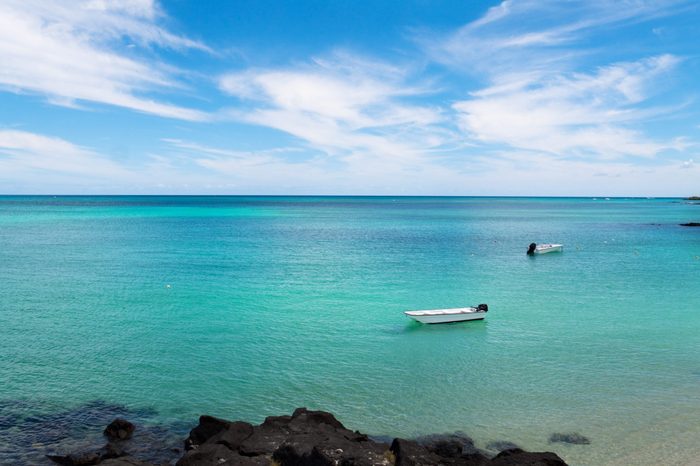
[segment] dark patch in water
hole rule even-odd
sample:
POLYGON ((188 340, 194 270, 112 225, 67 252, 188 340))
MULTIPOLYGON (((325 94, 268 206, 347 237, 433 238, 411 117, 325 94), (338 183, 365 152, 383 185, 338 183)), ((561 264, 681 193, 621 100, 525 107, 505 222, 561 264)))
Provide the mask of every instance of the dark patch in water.
POLYGON ((45 455, 50 454, 61 455, 77 451, 100 448, 105 445, 106 439, 102 433, 105 427, 116 417, 123 417, 135 423, 137 428, 133 439, 116 443, 135 458, 156 463, 167 463, 178 457, 181 452, 173 450, 181 448, 183 439, 189 428, 181 424, 175 425, 160 425, 153 423, 157 412, 152 409, 133 409, 99 400, 94 401, 66 410, 58 410, 39 403, 30 403, 20 400, 0 400, 0 464, 27 465, 54 465, 45 455))
POLYGON ((572 432, 574 433, 553 433, 549 439, 549 443, 564 443, 582 445, 586 445, 591 443, 588 438, 578 433, 572 432))

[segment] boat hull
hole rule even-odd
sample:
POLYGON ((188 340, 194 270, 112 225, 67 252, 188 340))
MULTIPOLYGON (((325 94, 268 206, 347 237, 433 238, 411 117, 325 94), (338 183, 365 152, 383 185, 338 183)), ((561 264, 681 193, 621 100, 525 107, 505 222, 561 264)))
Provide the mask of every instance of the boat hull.
POLYGON ((547 245, 543 245, 537 246, 534 252, 536 254, 543 254, 555 252, 562 252, 563 250, 563 245, 559 244, 549 244, 547 245))
POLYGON ((457 322, 476 320, 482 320, 485 318, 486 312, 477 310, 474 308, 459 308, 455 309, 448 309, 424 311, 406 311, 405 314, 409 317, 421 323, 428 324, 433 324, 457 322))

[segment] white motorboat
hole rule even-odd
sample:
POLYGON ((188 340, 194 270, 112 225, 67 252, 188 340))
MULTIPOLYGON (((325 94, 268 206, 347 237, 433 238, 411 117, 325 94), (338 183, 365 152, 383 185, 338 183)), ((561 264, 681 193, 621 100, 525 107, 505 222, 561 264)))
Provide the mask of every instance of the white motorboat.
POLYGON ((427 324, 431 324, 455 322, 474 320, 481 320, 485 318, 488 308, 487 304, 480 304, 476 307, 453 308, 445 309, 426 310, 404 311, 405 315, 419 322, 427 324))
POLYGON ((531 243, 528 249, 527 253, 528 255, 537 254, 544 254, 554 252, 563 252, 563 244, 541 244, 531 243))
POLYGON ((537 246, 535 250, 535 254, 543 254, 553 252, 562 252, 563 250, 563 245, 561 244, 542 244, 537 246))

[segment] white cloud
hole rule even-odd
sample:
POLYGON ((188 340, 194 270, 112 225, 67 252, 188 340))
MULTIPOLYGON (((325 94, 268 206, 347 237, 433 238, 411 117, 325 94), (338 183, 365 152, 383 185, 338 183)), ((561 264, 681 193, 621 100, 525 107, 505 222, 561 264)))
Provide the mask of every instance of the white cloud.
POLYGON ((528 69, 546 72, 555 67, 559 70, 573 65, 590 51, 577 50, 571 46, 581 44, 585 38, 601 30, 608 30, 677 13, 685 8, 693 8, 693 3, 686 0, 669 0, 662 2, 642 0, 627 3, 601 0, 563 2, 556 0, 507 0, 488 10, 483 17, 465 25, 455 32, 445 36, 433 34, 415 37, 433 59, 448 66, 494 76, 504 71, 512 73, 513 63, 526 64, 528 69))
POLYGON ((115 48, 125 37, 144 46, 154 45, 165 47, 206 49, 205 45, 172 34, 156 25, 157 8, 153 2, 144 0, 123 0, 115 2, 58 0, 50 2, 31 0, 5 0, 0 5, 0 88, 13 91, 37 93, 46 96, 50 102, 76 106, 75 101, 108 104, 166 117, 187 120, 205 120, 207 115, 199 111, 157 101, 145 96, 149 91, 178 88, 182 86, 174 80, 168 68, 138 60, 115 48))
POLYGON ((587 156, 610 158, 626 155, 651 157, 663 150, 676 147, 676 142, 659 143, 649 139, 639 132, 624 126, 642 120, 648 113, 633 106, 647 98, 649 84, 676 65, 678 61, 675 57, 665 55, 630 63, 622 63, 601 68, 594 74, 557 75, 548 80, 524 78, 519 74, 510 79, 506 76, 500 78, 504 81, 474 93, 473 98, 458 102, 453 106, 459 115, 460 125, 469 136, 485 143, 505 144, 515 148, 540 151, 563 156, 587 156))
POLYGON ((330 59, 315 60, 308 65, 292 69, 270 70, 250 70, 246 72, 229 74, 221 78, 220 86, 223 91, 241 100, 243 109, 233 113, 234 117, 244 121, 277 129, 297 137, 314 149, 346 159, 362 154, 366 157, 390 157, 406 160, 420 158, 425 152, 453 142, 453 135, 445 127, 446 119, 441 108, 411 103, 411 99, 419 98, 425 95, 426 89, 407 84, 409 71, 339 53, 330 59))
POLYGON ((681 59, 669 53, 606 63, 613 50, 596 48, 594 34, 600 31, 623 27, 678 12, 690 4, 683 0, 663 2, 638 1, 628 5, 602 1, 578 1, 572 2, 521 0, 505 1, 489 10, 483 17, 464 26, 452 34, 438 38, 426 36, 418 39, 432 59, 462 73, 477 76, 481 87, 453 104, 459 124, 467 141, 478 141, 487 148, 506 147, 516 150, 538 151, 552 158, 609 160, 629 156, 652 158, 665 151, 683 148, 678 139, 659 141, 645 133, 644 124, 650 116, 657 116, 669 110, 649 105, 650 98, 666 90, 664 83, 678 68, 681 59), (594 55, 598 55, 595 67, 591 66, 594 55))
POLYGON ((89 178, 116 179, 127 177, 129 172, 113 161, 89 149, 78 146, 60 138, 52 137, 24 131, 0 129, 0 177, 5 178, 5 182, 13 178, 42 178, 46 176, 50 177, 54 175, 70 175, 78 179, 85 177, 89 178))
POLYGON ((184 156, 191 162, 210 171, 209 180, 225 180, 234 187, 234 193, 261 193, 261 186, 267 194, 431 194, 463 188, 462 175, 452 170, 428 163, 412 164, 390 157, 376 157, 360 152, 347 155, 341 163, 322 154, 317 154, 311 157, 295 148, 278 148, 261 151, 243 151, 213 147, 197 143, 173 139, 166 139, 173 149, 168 158, 184 156))

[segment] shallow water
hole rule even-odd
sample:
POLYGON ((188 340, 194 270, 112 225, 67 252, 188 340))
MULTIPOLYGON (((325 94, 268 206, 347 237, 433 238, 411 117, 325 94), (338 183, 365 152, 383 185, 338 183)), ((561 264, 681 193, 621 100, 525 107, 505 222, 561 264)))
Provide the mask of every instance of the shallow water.
POLYGON ((432 432, 466 431, 482 449, 491 441, 510 441, 527 449, 555 451, 573 465, 638 464, 688 464, 700 454, 700 231, 677 224, 700 219, 700 205, 669 199, 251 197, 0 197, 0 400, 21 400, 27 415, 40 406, 76 407, 98 398, 136 410, 154 410, 156 421, 194 423, 200 413, 259 422, 267 415, 290 413, 297 406, 333 411, 346 426, 372 434, 409 437, 432 432), (490 304, 486 321, 421 327, 403 316, 402 310, 465 306, 482 302, 490 304), (524 252, 530 242, 563 242, 565 252, 528 258, 524 252), (550 434, 574 432, 589 438, 590 445, 549 444, 550 434))

